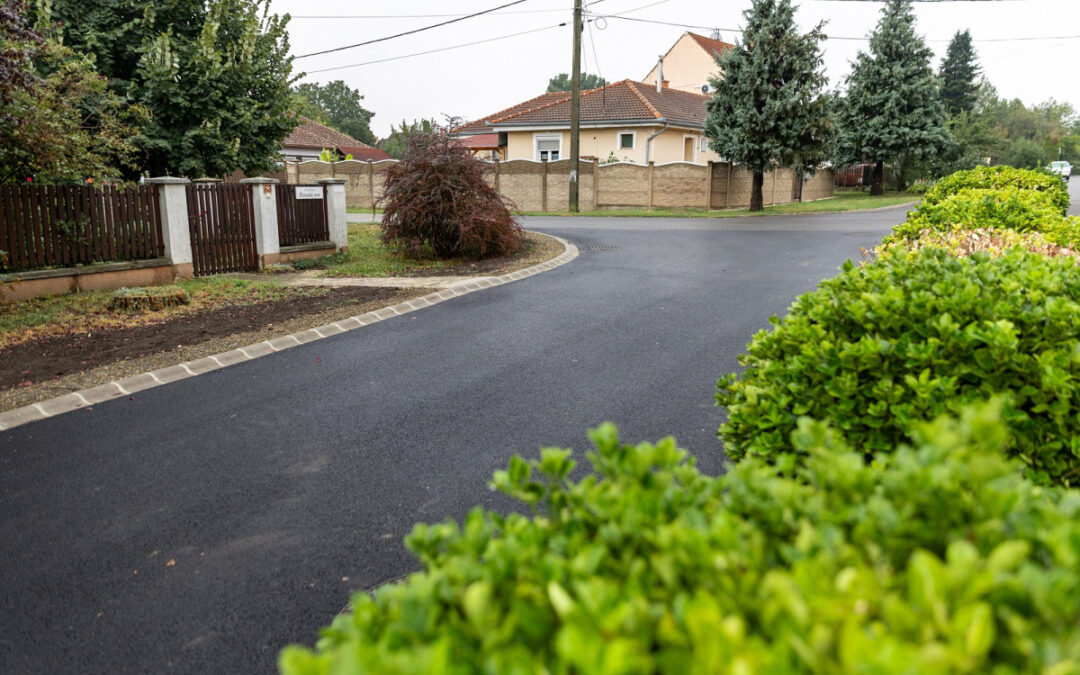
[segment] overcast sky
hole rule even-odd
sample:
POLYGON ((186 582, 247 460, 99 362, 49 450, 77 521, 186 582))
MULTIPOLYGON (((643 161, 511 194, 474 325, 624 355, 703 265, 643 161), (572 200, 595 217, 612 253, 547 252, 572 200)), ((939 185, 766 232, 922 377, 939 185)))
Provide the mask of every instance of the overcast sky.
MULTIPOLYGON (((371 128, 380 138, 401 121, 450 115, 467 119, 481 117, 543 93, 551 76, 570 71, 572 0, 525 0, 502 10, 414 34, 321 55, 296 59, 294 70, 308 73, 302 81, 328 82, 339 78, 365 95, 364 106, 375 113, 371 128), (425 55, 395 58, 435 50, 425 55)), ((935 52, 935 70, 956 30, 970 29, 983 72, 1002 96, 1034 104, 1052 98, 1080 106, 1080 0, 949 0, 915 3, 917 29, 935 52)), ((660 56, 687 30, 706 35, 715 27, 727 43, 737 39, 751 0, 585 0, 589 15, 597 17, 584 31, 583 71, 601 74, 610 81, 644 78, 660 56)), ((407 0, 395 3, 347 0, 272 0, 271 11, 293 15, 289 26, 292 55, 297 56, 390 36, 505 4, 514 0, 407 0)), ((867 50, 866 38, 879 20, 881 1, 801 0, 796 16, 804 30, 825 19, 828 39, 824 45, 826 69, 832 88, 841 84, 858 50, 867 50)))

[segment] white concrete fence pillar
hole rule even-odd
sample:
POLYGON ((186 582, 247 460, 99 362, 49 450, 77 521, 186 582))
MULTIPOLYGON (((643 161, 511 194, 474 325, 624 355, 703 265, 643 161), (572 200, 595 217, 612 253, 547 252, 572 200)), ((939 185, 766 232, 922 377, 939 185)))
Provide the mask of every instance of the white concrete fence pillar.
POLYGON ((146 184, 157 186, 159 193, 159 204, 164 254, 172 263, 174 276, 180 278, 192 278, 194 273, 189 218, 187 205, 186 186, 191 183, 187 178, 169 177, 147 178, 146 184))
POLYGON ((254 209, 254 221, 256 237, 256 246, 261 268, 269 264, 279 262, 281 256, 278 220, 276 191, 280 180, 262 177, 240 179, 240 184, 251 186, 254 209))
POLYGON ((348 238, 345 191, 346 179, 332 178, 317 179, 316 182, 325 186, 326 190, 328 226, 330 240, 334 243, 336 248, 343 251, 348 249, 348 238))

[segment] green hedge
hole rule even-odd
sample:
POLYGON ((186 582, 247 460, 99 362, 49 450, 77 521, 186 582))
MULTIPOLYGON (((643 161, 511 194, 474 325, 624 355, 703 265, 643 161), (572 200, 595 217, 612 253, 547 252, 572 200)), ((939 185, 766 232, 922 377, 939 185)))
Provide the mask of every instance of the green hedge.
POLYGON ((351 613, 337 617, 312 650, 291 645, 280 656, 280 669, 288 675, 335 673, 1020 673, 1075 673, 1080 666, 1080 494, 1030 484, 999 452, 1005 433, 988 410, 966 412, 963 422, 943 420, 923 428, 918 448, 901 448, 872 468, 841 446, 824 425, 802 420, 795 441, 807 458, 802 480, 780 477, 772 466, 750 459, 718 478, 702 475, 671 439, 632 447, 620 444, 611 425, 592 431, 594 473, 572 482, 570 451, 547 449, 539 461, 512 460, 508 471, 496 474, 494 486, 534 509, 533 517, 474 509, 463 524, 417 525, 406 541, 425 568, 402 583, 352 596, 351 613))
POLYGON ((751 455, 771 459, 788 451, 798 416, 805 415, 830 422, 870 456, 890 449, 903 440, 912 424, 999 393, 1011 397, 1005 416, 1014 437, 1008 450, 1025 461, 1036 481, 1069 484, 1080 483, 1080 294, 1080 269, 1071 258, 1052 259, 1017 249, 995 259, 983 254, 958 259, 939 249, 929 248, 912 253, 901 249, 864 268, 847 263, 841 275, 822 282, 817 290, 799 297, 772 330, 758 332, 740 361, 746 372, 719 380, 716 403, 727 408, 728 418, 719 430, 728 457, 737 461, 751 455))
POLYGON ((905 222, 893 228, 893 232, 884 242, 891 243, 900 239, 910 241, 916 239, 922 231, 947 231, 989 228, 1022 232, 1041 232, 1054 242, 1064 246, 1074 247, 1080 245, 1080 223, 1077 219, 1062 217, 1050 194, 1038 191, 1009 189, 962 189, 934 203, 925 202, 909 215, 905 222))
POLYGON ((926 192, 923 204, 935 204, 962 190, 971 189, 999 189, 1043 192, 1047 194, 1062 216, 1066 215, 1070 202, 1067 186, 1059 176, 1048 172, 1020 169, 1004 166, 980 167, 969 170, 956 172, 937 181, 935 185, 926 192))

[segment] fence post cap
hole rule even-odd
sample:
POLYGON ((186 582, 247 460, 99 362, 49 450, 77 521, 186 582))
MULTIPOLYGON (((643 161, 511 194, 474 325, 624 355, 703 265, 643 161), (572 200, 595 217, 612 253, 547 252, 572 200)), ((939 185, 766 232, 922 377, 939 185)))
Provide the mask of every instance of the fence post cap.
POLYGON ((179 177, 163 176, 165 177, 152 177, 145 180, 146 184, 170 185, 177 184, 191 184, 190 179, 179 177))
POLYGON ((251 178, 246 178, 239 180, 239 184, 281 184, 279 179, 263 177, 253 177, 251 178))
POLYGON ((341 178, 321 178, 315 180, 316 183, 326 185, 344 185, 348 183, 347 179, 341 178))
POLYGON ((200 184, 216 184, 224 182, 221 178, 205 177, 196 178, 192 180, 193 183, 200 184))

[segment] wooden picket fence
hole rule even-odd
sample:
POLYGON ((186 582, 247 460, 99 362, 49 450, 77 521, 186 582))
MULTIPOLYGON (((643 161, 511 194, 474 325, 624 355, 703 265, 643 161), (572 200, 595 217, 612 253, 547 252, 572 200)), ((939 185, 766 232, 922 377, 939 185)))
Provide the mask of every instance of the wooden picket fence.
POLYGON ((258 262, 251 186, 237 184, 194 184, 186 186, 186 191, 194 274, 200 276, 232 272, 258 270, 258 262))
POLYGON ((292 246, 302 244, 329 241, 329 232, 327 210, 326 187, 321 185, 278 185, 276 191, 279 240, 281 246, 292 246), (321 199, 297 199, 297 188, 320 191, 321 199))
POLYGON ((117 187, 111 186, 18 184, 0 186, 0 252, 0 272, 15 272, 54 267, 63 267, 111 261, 124 261, 161 257, 164 253, 157 190, 152 186, 117 187))

